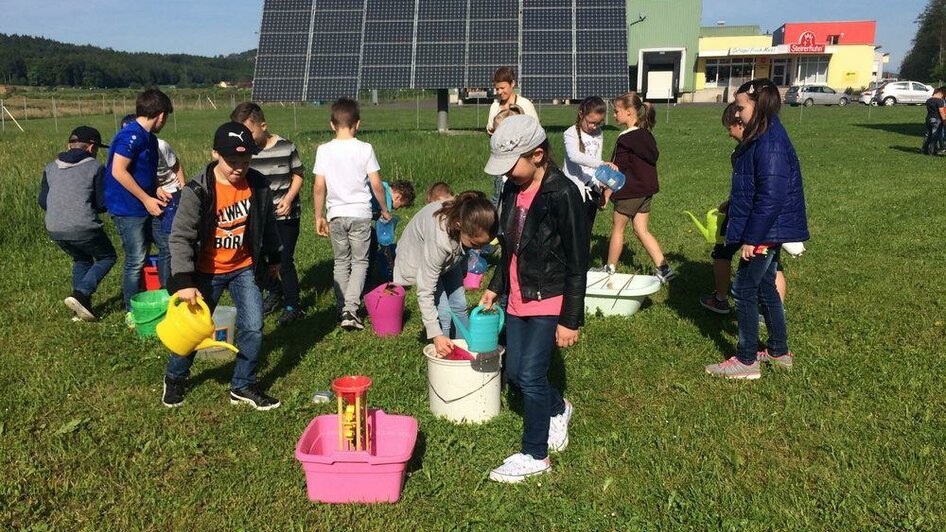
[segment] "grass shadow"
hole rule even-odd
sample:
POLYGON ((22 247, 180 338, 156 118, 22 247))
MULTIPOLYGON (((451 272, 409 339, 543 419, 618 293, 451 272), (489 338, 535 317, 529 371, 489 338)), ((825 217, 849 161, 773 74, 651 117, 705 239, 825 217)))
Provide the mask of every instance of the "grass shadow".
POLYGON ((417 434, 417 437, 413 453, 407 464, 407 470, 408 474, 412 474, 422 469, 423 465, 423 460, 426 453, 426 441, 427 439, 425 433, 419 430, 417 434))
POLYGON ((922 139, 926 131, 925 126, 922 122, 918 121, 915 123, 880 123, 856 124, 856 127, 864 128, 911 136, 916 136, 922 139))
POLYGON ((334 307, 329 307, 314 311, 310 311, 304 317, 284 326, 279 327, 264 339, 264 354, 268 355, 272 351, 266 347, 277 346, 282 346, 282 355, 260 380, 261 384, 264 389, 269 387, 275 382, 289 374, 298 364, 310 349, 324 339, 324 337, 336 328, 337 324, 334 307))
POLYGON ((300 287, 310 287, 305 294, 301 294, 301 304, 303 308, 309 308, 314 304, 317 297, 327 291, 333 290, 334 276, 333 270, 335 265, 332 260, 325 260, 318 263, 306 270, 300 278, 300 287))
POLYGON ((667 305, 681 317, 693 323, 703 336, 713 341, 721 353, 734 353, 736 346, 724 333, 737 334, 737 326, 731 315, 719 315, 704 309, 698 301, 701 296, 712 292, 714 284, 712 266, 712 262, 700 262, 690 261, 680 254, 668 254, 666 259, 673 264, 678 274, 668 285, 667 305))
POLYGON ((890 146, 890 149, 893 150, 911 154, 916 155, 923 155, 921 148, 917 147, 901 146, 890 146))

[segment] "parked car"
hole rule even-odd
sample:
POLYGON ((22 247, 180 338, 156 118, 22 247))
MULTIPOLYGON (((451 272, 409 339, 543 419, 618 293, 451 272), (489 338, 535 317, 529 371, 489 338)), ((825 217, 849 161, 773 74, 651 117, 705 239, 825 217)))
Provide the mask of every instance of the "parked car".
POLYGON ((799 105, 809 106, 817 104, 820 105, 833 105, 846 106, 850 101, 850 97, 844 93, 840 93, 827 86, 821 85, 801 85, 790 87, 786 93, 785 102, 790 105, 794 106, 799 105))
POLYGON ((876 99, 874 101, 874 96, 879 88, 890 82, 896 80, 886 80, 888 81, 875 82, 871 82, 866 90, 861 93, 858 101, 863 104, 870 105, 877 105, 876 99))
POLYGON ((897 81, 887 83, 878 88, 872 96, 872 102, 876 102, 886 106, 892 106, 898 104, 923 104, 931 97, 934 89, 930 86, 914 81, 897 81))

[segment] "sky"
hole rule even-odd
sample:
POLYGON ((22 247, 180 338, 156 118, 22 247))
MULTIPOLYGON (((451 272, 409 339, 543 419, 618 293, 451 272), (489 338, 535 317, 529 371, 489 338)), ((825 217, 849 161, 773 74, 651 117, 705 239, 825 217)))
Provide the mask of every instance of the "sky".
MULTIPOLYGON (((240 52, 256 47, 262 7, 260 0, 0 0, 0 33, 40 36, 69 43, 87 44, 134 52, 185 53, 210 56, 240 52)), ((757 24, 765 31, 772 31, 786 22, 800 22, 846 20, 878 20, 877 44, 892 55, 889 69, 897 70, 915 35, 915 19, 928 0, 741 0, 703 0, 703 24, 712 25, 721 20, 730 25, 757 24)))

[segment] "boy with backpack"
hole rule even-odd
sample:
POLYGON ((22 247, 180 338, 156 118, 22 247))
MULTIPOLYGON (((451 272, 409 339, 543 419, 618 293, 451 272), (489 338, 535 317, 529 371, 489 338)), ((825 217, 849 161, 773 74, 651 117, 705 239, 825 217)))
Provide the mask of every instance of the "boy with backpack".
MULTIPOLYGON (((251 158, 259 150, 250 131, 242 124, 227 121, 216 130, 213 146, 213 161, 184 187, 170 237, 172 265, 168 291, 178 297, 182 304, 196 304, 199 298, 204 298, 212 312, 225 288, 229 291, 237 310, 236 327, 236 357, 229 394, 231 404, 247 403, 257 410, 270 410, 280 406, 279 400, 266 394, 256 386, 256 368, 262 341, 263 313, 262 296, 256 281, 278 272, 281 252, 268 180, 250 167, 251 158)), ((188 357, 171 354, 166 370, 162 402, 166 407, 183 405, 186 380, 195 356, 192 352, 188 357)))

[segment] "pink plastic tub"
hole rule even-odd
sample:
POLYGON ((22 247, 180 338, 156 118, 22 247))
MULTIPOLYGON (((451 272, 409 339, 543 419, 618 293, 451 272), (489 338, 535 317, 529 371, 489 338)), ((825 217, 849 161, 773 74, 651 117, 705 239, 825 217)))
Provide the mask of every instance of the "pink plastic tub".
POLYGON ((416 419, 410 416, 388 415, 380 410, 369 410, 368 421, 371 451, 338 451, 338 418, 335 414, 319 416, 313 419, 303 433, 296 447, 295 456, 302 464, 306 477, 308 496, 310 500, 327 503, 366 503, 398 501, 406 475, 406 466, 413 452, 417 437, 418 427, 416 419))
POLYGON ((478 274, 470 272, 467 272, 464 278, 463 283, 465 289, 470 290, 476 290, 480 289, 482 279, 485 274, 478 274))
POLYGON ((364 300, 366 309, 371 319, 371 327, 378 336, 395 336, 402 332, 406 290, 402 287, 391 284, 381 284, 366 294, 364 300))

